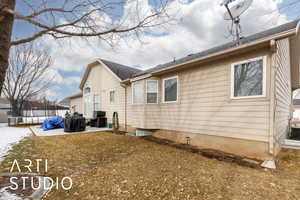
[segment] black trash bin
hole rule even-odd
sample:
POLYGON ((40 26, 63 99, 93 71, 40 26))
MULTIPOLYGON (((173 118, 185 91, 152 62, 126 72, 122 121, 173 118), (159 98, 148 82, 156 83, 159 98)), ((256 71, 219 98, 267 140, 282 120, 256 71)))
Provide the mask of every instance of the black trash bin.
POLYGON ((65 117, 64 124, 64 132, 78 132, 85 131, 86 127, 85 119, 82 115, 75 113, 74 112, 73 116, 66 118, 65 117))
POLYGON ((106 116, 106 112, 102 111, 94 111, 94 118, 90 120, 90 126, 93 127, 99 127, 97 128, 106 127, 107 125, 107 118, 104 116, 106 116))

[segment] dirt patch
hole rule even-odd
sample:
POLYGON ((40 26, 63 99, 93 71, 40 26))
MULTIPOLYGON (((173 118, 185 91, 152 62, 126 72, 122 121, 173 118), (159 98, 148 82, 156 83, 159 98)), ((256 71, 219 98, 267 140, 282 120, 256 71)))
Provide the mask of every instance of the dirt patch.
POLYGON ((217 150, 213 149, 204 149, 186 144, 176 143, 172 141, 164 139, 157 138, 152 136, 147 136, 143 137, 140 138, 142 138, 149 141, 154 142, 158 144, 166 145, 191 152, 200 154, 208 158, 216 159, 220 161, 230 162, 240 164, 238 165, 254 168, 263 168, 260 166, 261 162, 261 161, 243 157, 232 154, 217 150))
POLYGON ((41 175, 61 179, 66 176, 70 176, 74 182, 71 190, 67 191, 60 188, 52 190, 45 199, 54 200, 126 200, 215 200, 219 199, 226 200, 264 200, 268 199, 277 200, 295 200, 300 199, 300 151, 294 150, 283 150, 279 156, 278 170, 256 169, 245 167, 232 162, 221 162, 216 159, 210 159, 199 153, 191 153, 195 150, 186 150, 167 145, 162 145, 155 142, 133 137, 103 132, 99 133, 92 133, 46 137, 30 137, 14 147, 12 152, 0 165, 0 173, 9 171, 13 159, 18 159, 22 165, 22 159, 48 159, 49 169, 47 173, 41 175))

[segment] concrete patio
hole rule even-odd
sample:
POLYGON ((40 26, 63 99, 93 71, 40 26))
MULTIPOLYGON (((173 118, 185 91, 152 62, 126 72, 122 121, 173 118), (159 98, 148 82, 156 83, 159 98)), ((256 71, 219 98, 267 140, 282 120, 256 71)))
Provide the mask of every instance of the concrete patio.
POLYGON ((64 129, 62 128, 56 129, 45 131, 39 126, 33 126, 29 128, 35 136, 49 136, 66 135, 77 134, 81 133, 98 132, 110 131, 113 129, 109 128, 101 128, 91 127, 87 126, 85 131, 77 132, 64 132, 64 129))

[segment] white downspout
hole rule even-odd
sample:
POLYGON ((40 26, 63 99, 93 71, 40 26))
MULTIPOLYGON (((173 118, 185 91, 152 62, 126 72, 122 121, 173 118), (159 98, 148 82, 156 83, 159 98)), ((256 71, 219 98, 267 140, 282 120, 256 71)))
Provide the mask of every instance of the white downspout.
POLYGON ((300 20, 299 20, 297 25, 296 28, 296 35, 298 35, 300 30, 300 20))
POLYGON ((275 121, 276 101, 276 94, 275 96, 276 90, 275 86, 276 74, 276 68, 277 68, 276 64, 275 60, 276 62, 276 42, 275 40, 271 40, 270 45, 272 53, 271 55, 270 72, 271 76, 270 81, 270 119, 269 124, 270 122, 269 129, 269 153, 274 157, 275 152, 274 148, 275 126, 275 121))
POLYGON ((124 115, 125 113, 124 119, 125 123, 124 121, 125 125, 125 130, 127 133, 127 86, 126 85, 121 83, 121 87, 123 87, 125 92, 125 96, 124 107, 124 115))

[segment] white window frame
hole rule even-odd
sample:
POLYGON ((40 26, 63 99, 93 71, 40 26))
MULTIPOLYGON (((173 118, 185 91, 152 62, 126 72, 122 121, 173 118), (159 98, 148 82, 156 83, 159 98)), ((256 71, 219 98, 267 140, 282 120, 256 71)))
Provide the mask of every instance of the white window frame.
POLYGON ((99 108, 99 112, 101 110, 101 106, 100 101, 101 103, 101 98, 100 94, 94 94, 93 97, 93 103, 94 107, 93 110, 96 111, 96 106, 94 105, 98 104, 99 108), (99 102, 95 102, 97 101, 96 96, 98 96, 99 100, 98 98, 99 102))
POLYGON ((177 103, 179 100, 179 87, 180 89, 179 84, 179 80, 178 75, 170 77, 169 77, 162 79, 162 102, 165 103, 177 103), (173 79, 176 78, 177 80, 177 94, 176 101, 165 101, 165 81, 168 80, 173 79))
POLYGON ((146 83, 146 104, 158 104, 158 86, 159 88, 158 84, 158 80, 147 80, 146 83), (157 89, 156 92, 157 96, 156 101, 156 103, 148 103, 148 95, 147 97, 148 93, 148 82, 154 82, 155 81, 157 86, 156 89, 157 89))
POLYGON ((145 99, 144 92, 144 81, 137 81, 132 83, 131 93, 132 101, 131 100, 132 105, 140 105, 144 104, 144 100, 145 102, 144 97, 145 99), (142 101, 143 99, 142 103, 134 103, 134 94, 133 96, 134 92, 133 93, 134 89, 134 85, 138 84, 141 83, 142 85, 142 92, 143 90, 142 95, 142 101))
POLYGON ((109 100, 110 104, 115 104, 115 100, 117 99, 115 99, 116 93, 117 92, 113 89, 109 91, 109 100), (110 97, 111 93, 111 92, 115 92, 114 93, 113 101, 111 101, 111 95, 110 97))
POLYGON ((231 68, 231 91, 230 98, 233 99, 244 99, 257 98, 261 98, 266 97, 266 79, 267 61, 267 56, 260 56, 262 57, 258 57, 251 59, 249 59, 234 63, 232 63, 231 68), (243 64, 255 61, 259 61, 257 60, 263 60, 263 70, 262 91, 262 95, 248 96, 241 96, 235 97, 234 94, 234 69, 236 65, 243 64))

